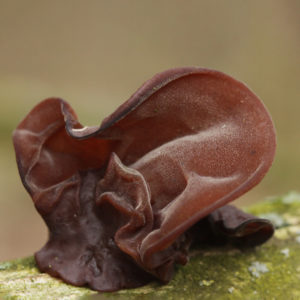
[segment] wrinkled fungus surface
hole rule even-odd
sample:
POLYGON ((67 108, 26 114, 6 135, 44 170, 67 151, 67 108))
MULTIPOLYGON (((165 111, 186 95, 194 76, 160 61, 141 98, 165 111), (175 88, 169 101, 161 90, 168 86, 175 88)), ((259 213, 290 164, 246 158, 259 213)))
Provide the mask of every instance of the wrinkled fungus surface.
POLYGON ((271 237, 273 233, 273 226, 268 220, 256 218, 226 204, 244 193, 260 182, 272 163, 275 151, 275 135, 272 121, 262 102, 243 84, 220 72, 198 68, 180 68, 166 71, 155 76, 147 82, 98 127, 83 127, 78 121, 75 113, 67 102, 57 98, 47 99, 36 106, 17 127, 13 137, 19 171, 24 185, 49 229, 49 239, 45 246, 34 255, 39 269, 76 286, 87 285, 98 291, 109 291, 140 286, 155 278, 167 283, 171 278, 175 263, 184 264, 188 261, 188 250, 193 243, 233 244, 241 247, 259 245, 271 237))

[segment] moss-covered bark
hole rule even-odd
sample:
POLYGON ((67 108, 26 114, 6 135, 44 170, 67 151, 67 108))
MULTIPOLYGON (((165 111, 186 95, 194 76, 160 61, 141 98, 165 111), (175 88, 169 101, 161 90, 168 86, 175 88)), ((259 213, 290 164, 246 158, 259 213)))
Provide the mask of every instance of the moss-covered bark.
POLYGON ((187 265, 183 267, 178 267, 174 278, 168 285, 161 285, 155 282, 141 288, 130 290, 125 290, 113 293, 98 294, 86 288, 77 288, 63 283, 45 274, 40 274, 35 265, 33 257, 7 262, 0 263, 0 295, 4 299, 112 299, 254 299, 300 299, 300 193, 291 193, 283 197, 270 199, 249 209, 251 213, 271 219, 277 228, 274 238, 264 245, 255 249, 243 251, 230 248, 216 248, 196 249, 187 265))

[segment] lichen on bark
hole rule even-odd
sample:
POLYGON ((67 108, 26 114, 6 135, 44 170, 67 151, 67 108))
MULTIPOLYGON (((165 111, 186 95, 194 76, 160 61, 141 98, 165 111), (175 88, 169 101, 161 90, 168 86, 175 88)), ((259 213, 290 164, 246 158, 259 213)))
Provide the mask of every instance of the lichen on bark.
POLYGON ((300 193, 292 192, 284 196, 270 199, 246 209, 257 216, 269 218, 277 228, 274 237, 264 245, 250 250, 240 250, 232 248, 198 248, 193 251, 189 263, 184 267, 178 266, 173 280, 168 285, 162 285, 157 282, 153 282, 143 287, 129 290, 122 290, 118 292, 99 294, 86 288, 79 288, 68 285, 45 274, 40 273, 36 267, 33 257, 0 263, 0 298, 5 299, 113 299, 229 299, 300 299, 300 290, 299 286, 300 274, 300 193))

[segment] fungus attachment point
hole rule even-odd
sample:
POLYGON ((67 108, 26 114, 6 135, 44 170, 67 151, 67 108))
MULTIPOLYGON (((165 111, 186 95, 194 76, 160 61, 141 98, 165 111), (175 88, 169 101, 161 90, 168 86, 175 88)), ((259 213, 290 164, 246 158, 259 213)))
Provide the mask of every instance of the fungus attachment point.
POLYGON ((231 243, 240 247, 259 245, 271 237, 274 229, 270 222, 244 213, 226 204, 243 194, 260 182, 272 164, 276 143, 273 123, 264 105, 245 85, 220 72, 198 68, 179 68, 166 71, 155 76, 147 82, 99 126, 85 127, 80 124, 73 110, 65 101, 55 98, 45 100, 36 106, 19 125, 15 131, 13 137, 19 171, 23 184, 31 196, 37 209, 49 228, 49 239, 45 246, 34 255, 40 270, 74 285, 80 286, 87 285, 98 291, 112 291, 140 286, 155 278, 167 283, 171 279, 174 263, 185 264, 188 259, 188 252, 192 243, 231 243))

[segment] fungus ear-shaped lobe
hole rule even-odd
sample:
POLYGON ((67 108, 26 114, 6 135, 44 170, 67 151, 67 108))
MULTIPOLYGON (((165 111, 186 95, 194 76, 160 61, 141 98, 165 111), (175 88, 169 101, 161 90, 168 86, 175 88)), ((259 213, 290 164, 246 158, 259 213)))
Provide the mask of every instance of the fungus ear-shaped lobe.
MULTIPOLYGON (((114 150, 124 164, 128 165, 133 163, 152 150, 172 140, 216 127, 228 126, 227 133, 233 123, 239 130, 233 133, 238 135, 242 145, 242 139, 248 147, 251 142, 256 142, 257 148, 249 150, 256 152, 253 159, 262 160, 266 166, 272 161, 275 145, 274 128, 269 115, 261 101, 242 83, 220 72, 197 68, 183 68, 164 72, 157 75, 152 79, 148 81, 127 101, 110 116, 106 118, 99 129, 94 131, 93 135, 105 138, 116 138, 122 140, 114 150), (264 151, 269 147, 271 151, 264 151)), ((77 138, 84 138, 80 133, 80 137, 69 128, 70 134, 77 138)))
POLYGON ((259 245, 265 242, 273 235, 274 231, 274 227, 270 221, 265 219, 258 218, 254 216, 244 212, 231 205, 226 205, 214 211, 209 215, 208 219, 213 233, 212 234, 216 240, 228 242, 237 246, 242 247, 250 247, 259 245))
POLYGON ((141 241, 147 233, 151 231, 153 226, 153 215, 150 200, 151 195, 148 186, 143 177, 137 170, 129 168, 122 164, 122 163, 115 153, 112 153, 104 178, 99 182, 97 191, 96 192, 96 204, 101 208, 105 202, 111 205, 122 215, 127 216, 129 220, 126 225, 120 228, 115 235, 115 241, 121 250, 134 258, 138 262, 140 261, 137 249, 139 248, 141 241))
POLYGON ((35 107, 18 126, 14 133, 13 138, 19 170, 22 181, 39 209, 46 211, 50 209, 58 200, 63 190, 76 181, 74 177, 79 170, 84 170, 90 168, 100 168, 104 165, 109 154, 111 145, 106 141, 100 140, 93 138, 83 141, 76 140, 68 135, 65 129, 65 117, 73 121, 73 127, 78 130, 83 127, 77 122, 76 115, 68 104, 62 100, 54 98, 45 100, 35 107))
MULTIPOLYGON (((143 92, 148 95, 140 102, 136 98, 137 106, 121 118, 113 114, 116 121, 107 129, 106 134, 114 134, 121 131, 126 132, 119 146, 115 150, 122 162, 139 171, 144 177, 150 188, 154 212, 159 220, 157 227, 143 241, 141 247, 141 256, 144 263, 150 268, 153 263, 155 254, 167 248, 181 234, 191 226, 214 210, 243 194, 261 181, 273 161, 275 150, 275 134, 272 121, 263 104, 245 85, 222 73, 195 68, 178 72, 175 77, 158 87, 149 85, 143 92)), ((142 96, 139 91, 127 102, 133 104, 136 95, 142 96)), ((112 122, 113 118, 107 118, 112 122)))

